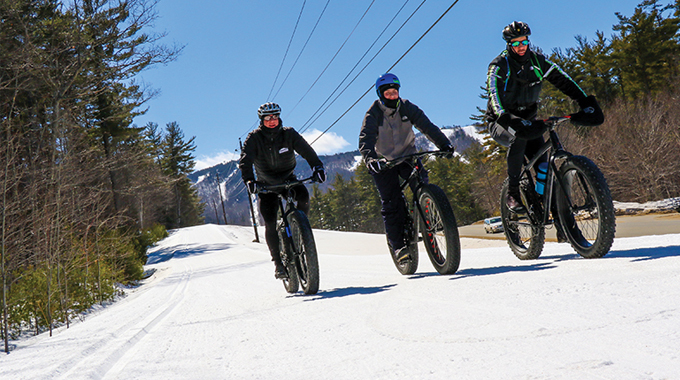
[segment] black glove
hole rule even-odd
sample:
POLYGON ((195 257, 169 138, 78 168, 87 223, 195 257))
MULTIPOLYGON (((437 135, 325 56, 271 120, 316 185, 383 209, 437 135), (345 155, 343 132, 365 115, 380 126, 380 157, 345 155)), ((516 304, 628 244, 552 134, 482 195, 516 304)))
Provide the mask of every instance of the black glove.
POLYGON ((446 158, 452 158, 454 154, 455 150, 454 146, 449 144, 449 145, 446 146, 440 149, 441 152, 446 152, 447 154, 443 156, 446 158))
POLYGON ((515 137, 520 139, 527 140, 532 140, 543 136, 544 133, 548 130, 548 126, 541 120, 533 120, 517 119, 513 119, 510 123, 508 130, 512 133, 514 133, 515 137))
POLYGON ((382 158, 381 159, 371 158, 367 158, 366 161, 366 165, 370 174, 377 174, 386 169, 386 165, 387 163, 386 159, 382 158))
POLYGON ((581 111, 570 115, 572 124, 582 126, 596 126, 601 125, 604 121, 604 115, 594 95, 591 95, 578 101, 581 111))
POLYGON ((313 181, 318 183, 322 183, 326 181, 326 174, 325 170, 323 166, 318 166, 316 167, 315 167, 312 175, 313 179, 313 181))
POLYGON ((246 185, 250 194, 257 194, 259 190, 256 182, 252 180, 249 180, 245 182, 246 185))

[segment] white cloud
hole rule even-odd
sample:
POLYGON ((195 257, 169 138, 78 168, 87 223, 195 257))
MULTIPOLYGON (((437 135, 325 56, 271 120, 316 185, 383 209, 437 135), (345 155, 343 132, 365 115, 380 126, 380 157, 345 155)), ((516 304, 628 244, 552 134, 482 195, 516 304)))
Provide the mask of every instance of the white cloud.
MULTIPOLYGON (((317 154, 331 154, 340 152, 351 144, 342 137, 332 132, 327 132, 320 137, 312 146, 317 154)), ((307 142, 311 143, 323 133, 316 129, 305 131, 302 135, 307 142)))
POLYGON ((200 158, 196 159, 195 170, 201 170, 207 168, 226 162, 238 159, 240 154, 231 152, 219 152, 215 156, 209 157, 204 156, 200 158))

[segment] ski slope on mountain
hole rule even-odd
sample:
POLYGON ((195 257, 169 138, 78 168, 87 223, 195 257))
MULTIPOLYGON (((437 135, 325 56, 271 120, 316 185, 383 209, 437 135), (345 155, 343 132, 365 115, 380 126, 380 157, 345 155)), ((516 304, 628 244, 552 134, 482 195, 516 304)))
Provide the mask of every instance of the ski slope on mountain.
POLYGON ((56 331, 52 338, 45 334, 17 342, 11 354, 0 357, 0 379, 455 379, 680 379, 680 234, 617 239, 610 254, 601 259, 587 260, 575 255, 568 244, 547 243, 541 259, 520 262, 502 242, 465 239, 460 269, 454 276, 439 276, 423 254, 416 275, 402 277, 391 263, 383 235, 314 230, 319 254, 321 283, 318 295, 287 294, 280 281, 275 280, 266 244, 253 243, 252 227, 206 225, 177 230, 151 250, 147 267, 156 273, 118 302, 87 316, 83 321, 56 331))

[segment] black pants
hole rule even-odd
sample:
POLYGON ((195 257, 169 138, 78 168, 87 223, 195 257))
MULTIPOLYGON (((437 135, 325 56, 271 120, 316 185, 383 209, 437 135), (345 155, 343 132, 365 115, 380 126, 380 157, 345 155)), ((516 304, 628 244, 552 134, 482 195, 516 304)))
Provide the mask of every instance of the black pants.
MULTIPOLYGON (((407 211, 403 194, 400 189, 399 178, 407 179, 412 171, 411 165, 404 163, 397 166, 373 175, 373 178, 381 198, 381 214, 383 218, 386 233, 389 243, 394 250, 403 247, 405 244, 403 232, 407 211)), ((427 172, 418 161, 419 173, 423 182, 428 183, 428 177, 427 172)), ((409 185, 412 191, 415 191, 416 182, 414 179, 409 185)))
MULTIPOLYGON (((258 194, 260 212, 265 224, 265 238, 273 261, 280 261, 280 247, 276 227, 277 213, 279 208, 278 203, 278 195, 269 193, 268 194, 258 194)), ((297 203, 297 208, 306 214, 309 212, 309 193, 305 186, 301 184, 290 189, 297 203)))
MULTIPOLYGON (((545 141, 542 137, 536 139, 528 140, 519 139, 512 135, 504 128, 493 121, 489 126, 490 133, 494 140, 505 147, 509 147, 507 155, 507 170, 509 187, 518 187, 520 182, 520 178, 524 157, 532 158, 539 150, 545 141)), ((547 162, 547 154, 535 163, 547 162)))

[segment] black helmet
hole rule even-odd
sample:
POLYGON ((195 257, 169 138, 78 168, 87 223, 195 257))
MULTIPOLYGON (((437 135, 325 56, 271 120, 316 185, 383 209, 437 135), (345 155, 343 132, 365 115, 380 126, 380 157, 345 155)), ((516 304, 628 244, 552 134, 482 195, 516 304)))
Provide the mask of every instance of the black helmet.
POLYGON ((508 43, 510 43, 512 39, 516 39, 517 38, 531 35, 531 31, 529 27, 526 23, 519 21, 514 21, 504 28, 502 33, 503 35, 503 39, 508 43))
POLYGON ((275 103, 271 102, 267 102, 267 103, 261 105, 258 110, 258 116, 261 120, 264 116, 276 114, 280 114, 281 113, 281 109, 279 105, 275 103))

